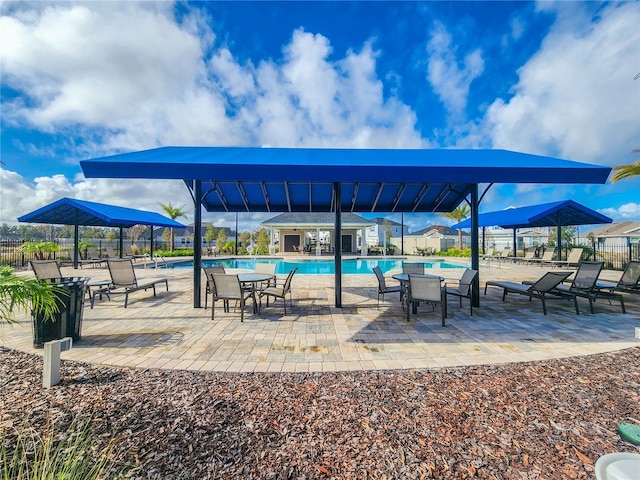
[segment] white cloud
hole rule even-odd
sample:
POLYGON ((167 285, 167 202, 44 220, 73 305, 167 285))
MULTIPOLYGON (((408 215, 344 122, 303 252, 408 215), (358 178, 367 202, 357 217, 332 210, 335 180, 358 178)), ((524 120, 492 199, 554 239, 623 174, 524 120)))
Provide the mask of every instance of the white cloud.
POLYGON ((463 67, 459 67, 455 47, 452 46, 452 38, 442 23, 436 22, 434 26, 427 46, 428 60, 428 80, 450 114, 456 117, 462 114, 467 105, 470 83, 484 71, 484 62, 481 49, 477 49, 465 55, 463 62, 463 67))
POLYGON ((611 218, 615 221, 623 221, 627 220, 636 221, 640 218, 640 204, 631 202, 622 205, 618 208, 610 208, 600 209, 599 212, 611 218))
POLYGON ((626 162, 630 150, 635 147, 640 134, 640 84, 632 79, 640 69, 640 31, 637 24, 640 13, 640 4, 633 2, 608 5, 599 12, 600 17, 596 22, 582 10, 587 6, 574 2, 561 2, 544 7, 556 10, 558 19, 545 39, 540 50, 519 70, 519 82, 514 86, 512 99, 496 99, 488 110, 484 122, 484 130, 492 139, 494 147, 529 152, 609 165, 626 162))

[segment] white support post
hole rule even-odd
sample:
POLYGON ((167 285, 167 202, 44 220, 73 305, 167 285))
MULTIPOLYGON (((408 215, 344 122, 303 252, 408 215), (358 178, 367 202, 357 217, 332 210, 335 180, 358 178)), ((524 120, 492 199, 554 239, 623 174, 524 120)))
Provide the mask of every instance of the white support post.
POLYGON ((71 349, 72 345, 72 338, 66 336, 65 338, 44 343, 44 357, 43 380, 43 388, 49 388, 60 383, 60 352, 71 349))

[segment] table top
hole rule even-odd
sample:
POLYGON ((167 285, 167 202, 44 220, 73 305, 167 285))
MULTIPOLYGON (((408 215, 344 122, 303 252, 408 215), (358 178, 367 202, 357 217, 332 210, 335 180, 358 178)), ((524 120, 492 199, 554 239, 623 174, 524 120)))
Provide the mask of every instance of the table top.
MULTIPOLYGON (((409 280, 409 274, 407 273, 398 273, 392 275, 392 278, 402 282, 408 282, 409 280)), ((442 281, 445 278, 437 275, 423 274, 410 274, 416 276, 427 277, 438 278, 442 281)))
POLYGON ((247 283, 251 282, 253 283, 266 281, 274 277, 273 275, 266 273, 259 273, 251 272, 249 273, 241 273, 237 274, 238 278, 240 282, 247 283))

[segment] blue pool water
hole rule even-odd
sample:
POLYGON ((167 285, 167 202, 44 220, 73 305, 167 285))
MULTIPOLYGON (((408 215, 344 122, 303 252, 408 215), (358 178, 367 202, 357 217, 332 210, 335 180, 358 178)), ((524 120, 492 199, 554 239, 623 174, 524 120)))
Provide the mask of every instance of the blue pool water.
MULTIPOLYGON (((222 265, 226 268, 233 268, 249 270, 254 270, 256 263, 269 263, 276 264, 276 274, 286 274, 294 268, 298 268, 297 274, 335 274, 334 259, 323 259, 296 261, 285 259, 269 259, 240 258, 236 259, 222 259, 218 260, 202 259, 202 267, 208 267, 216 265, 222 265)), ((348 259, 342 261, 342 274, 372 274, 372 267, 379 266, 383 272, 395 269, 401 269, 403 260, 399 259, 348 259)), ((464 266, 438 261, 415 263, 424 263, 426 268, 465 268, 464 266)), ((170 263, 168 268, 193 268, 193 261, 170 263)))

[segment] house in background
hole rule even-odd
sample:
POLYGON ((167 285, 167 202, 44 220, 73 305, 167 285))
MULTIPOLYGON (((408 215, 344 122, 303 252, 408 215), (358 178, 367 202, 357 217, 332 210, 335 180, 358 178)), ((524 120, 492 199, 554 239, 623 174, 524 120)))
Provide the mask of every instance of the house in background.
MULTIPOLYGON (((459 246, 459 236, 458 231, 447 226, 433 225, 415 232, 410 233, 404 236, 404 252, 408 254, 416 253, 420 250, 431 248, 433 252, 436 252, 459 246)), ((463 247, 470 247, 471 236, 468 232, 462 231, 463 247)), ((399 236, 391 239, 391 243, 395 245, 397 249, 401 249, 401 244, 402 240, 399 236)))
MULTIPOLYGON (((550 232, 554 227, 525 227, 516 229, 516 234, 517 250, 521 251, 530 247, 542 245, 548 243, 550 232)), ((489 253, 493 251, 501 251, 506 247, 513 248, 513 229, 507 229, 496 226, 484 228, 484 241, 485 251, 489 253)), ((481 227, 479 235, 479 241, 482 246, 483 240, 483 230, 481 227)))
MULTIPOLYGON (((329 253, 334 252, 336 243, 335 234, 335 214, 318 212, 294 212, 292 213, 283 213, 263 222, 262 226, 270 230, 270 251, 275 251, 275 244, 279 245, 279 252, 305 252, 319 255, 323 253, 329 253)), ((350 253, 356 253, 362 248, 362 255, 366 254, 366 244, 362 246, 362 240, 365 236, 365 231, 374 223, 358 215, 348 212, 341 215, 342 236, 340 240, 341 252, 350 253)))
MULTIPOLYGON (((174 228, 174 248, 193 248, 194 232, 194 224, 190 224, 183 228, 174 228)), ((162 237, 165 230, 165 228, 156 228, 154 231, 154 243, 157 245, 163 245, 164 241, 162 237)), ((208 244, 206 241, 205 236, 207 229, 212 225, 211 222, 202 222, 202 246, 214 246, 208 244)), ((229 240, 235 239, 235 231, 227 227, 214 227, 217 233, 221 229, 225 230, 229 240)), ((215 244, 215 240, 211 243, 215 244)))
POLYGON ((625 221, 606 225, 588 231, 581 234, 579 240, 579 244, 590 245, 595 242, 597 247, 606 247, 610 246, 619 247, 626 247, 631 245, 640 243, 640 222, 625 221))
POLYGON ((402 224, 382 217, 377 217, 369 220, 374 224, 366 228, 366 244, 368 247, 381 246, 385 246, 385 238, 388 243, 392 243, 391 239, 395 237, 401 238, 403 235, 408 235, 409 231, 408 226, 402 224), (384 230, 390 230, 390 235, 386 231, 384 230))

